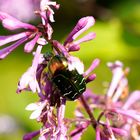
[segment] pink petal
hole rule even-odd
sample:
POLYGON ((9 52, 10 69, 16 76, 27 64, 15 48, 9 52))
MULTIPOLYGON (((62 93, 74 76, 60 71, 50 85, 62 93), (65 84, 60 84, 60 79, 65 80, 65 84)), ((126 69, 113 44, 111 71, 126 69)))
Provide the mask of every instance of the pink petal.
POLYGON ((97 125, 96 130, 96 140, 101 140, 100 131, 100 129, 97 125))
POLYGON ((120 128, 111 127, 112 131, 117 134, 121 136, 127 136, 128 134, 129 133, 125 130, 120 128))
POLYGON ((40 136, 38 140, 46 140, 46 137, 44 137, 48 135, 45 134, 45 136, 43 135, 40 136))
POLYGON ((43 46, 47 44, 49 42, 45 41, 47 40, 43 38, 39 38, 37 41, 38 44, 43 46))
POLYGON ((92 74, 86 78, 86 83, 88 83, 92 81, 96 78, 96 74, 92 74))
POLYGON ((37 48, 37 50, 36 50, 32 64, 32 66, 24 73, 20 79, 18 87, 18 88, 17 92, 18 91, 24 90, 28 85, 29 87, 32 91, 33 92, 40 92, 40 88, 37 81, 36 77, 36 73, 37 69, 40 59, 40 55, 42 47, 42 46, 39 45, 37 48))
POLYGON ((66 57, 70 56, 69 55, 69 54, 63 45, 56 40, 53 40, 52 43, 55 49, 56 51, 57 49, 58 54, 60 52, 66 57))
POLYGON ((40 89, 38 83, 36 79, 36 72, 35 74, 36 70, 32 67, 30 67, 22 76, 20 79, 18 86, 18 90, 17 91, 21 92, 21 91, 26 89, 28 86, 33 93, 37 92, 35 91, 40 92, 40 89))
POLYGON ((37 34, 34 39, 33 39, 29 42, 25 44, 24 51, 28 53, 30 53, 33 49, 36 43, 40 36, 41 35, 37 34))
POLYGON ((82 124, 79 126, 70 133, 71 139, 72 140, 80 140, 83 134, 87 128, 89 124, 88 122, 84 123, 80 123, 82 124))
POLYGON ((74 113, 77 118, 84 118, 84 114, 80 111, 81 110, 77 108, 74 113))
POLYGON ((85 77, 88 75, 99 65, 100 61, 99 59, 95 59, 92 63, 91 65, 84 74, 84 78, 85 77))
POLYGON ((124 73, 122 67, 123 69, 123 64, 119 61, 114 62, 116 63, 108 63, 108 65, 112 71, 113 75, 113 77, 109 88, 107 92, 107 96, 110 97, 112 96, 115 90, 118 85, 118 84, 123 76, 124 76, 124 73))
POLYGON ((129 97, 125 103, 123 107, 123 109, 129 109, 127 108, 131 107, 131 105, 132 105, 139 100, 140 100, 140 91, 133 91, 135 92, 131 93, 129 97))
POLYGON ((69 52, 73 51, 77 51, 80 50, 80 46, 75 44, 71 44, 73 45, 68 46, 68 50, 69 52))
POLYGON ((74 44, 79 44, 83 42, 86 42, 95 38, 96 36, 96 34, 94 33, 90 33, 88 34, 82 38, 76 41, 74 41, 74 44))
POLYGON ((140 122, 140 112, 139 112, 135 110, 129 110, 117 109, 117 108, 114 110, 112 111, 116 111, 115 112, 127 117, 128 118, 130 118, 139 122, 140 122))
POLYGON ((50 21, 53 22, 55 22, 54 18, 53 14, 54 16, 54 11, 49 7, 48 6, 47 16, 48 16, 50 21))
POLYGON ((25 37, 27 37, 32 33, 28 32, 23 32, 18 34, 6 36, 0 36, 0 46, 7 44, 7 43, 15 41, 25 37))
POLYGON ((118 86, 115 90, 115 92, 112 98, 112 102, 117 102, 122 94, 125 88, 126 86, 127 88, 128 82, 128 81, 125 77, 120 80, 122 81, 120 81, 118 86))
POLYGON ((47 31, 48 39, 49 41, 52 37, 53 30, 51 26, 49 25, 51 24, 47 24, 47 31))
POLYGON ((21 44, 27 40, 29 38, 25 37, 15 43, 7 47, 0 50, 0 59, 3 59, 8 55, 21 44))
POLYGON ((32 132, 31 132, 27 134, 24 135, 23 140, 30 140, 36 136, 39 135, 40 131, 40 130, 32 132))
POLYGON ((2 22, 2 24, 6 29, 13 30, 21 28, 27 29, 36 30, 36 27, 30 24, 24 23, 15 18, 11 16, 6 13, 2 12, 0 12, 0 19, 2 22))
POLYGON ((37 49, 35 53, 32 65, 33 68, 36 72, 39 62, 41 53, 42 47, 41 45, 38 45, 37 49))
POLYGON ((97 103, 100 97, 94 93, 89 89, 86 89, 85 93, 84 91, 84 97, 86 100, 91 99, 93 100, 93 104, 95 101, 97 103))
POLYGON ((75 39, 81 34, 88 29, 93 25, 94 25, 95 21, 93 17, 91 16, 86 16, 88 17, 81 18, 78 22, 77 24, 72 31, 68 36, 64 44, 65 46, 66 44, 71 42, 75 39))
POLYGON ((46 7, 50 7, 49 6, 53 7, 57 9, 59 9, 60 5, 55 2, 50 1, 46 0, 41 0, 40 5, 41 12, 42 11, 46 10, 46 7))

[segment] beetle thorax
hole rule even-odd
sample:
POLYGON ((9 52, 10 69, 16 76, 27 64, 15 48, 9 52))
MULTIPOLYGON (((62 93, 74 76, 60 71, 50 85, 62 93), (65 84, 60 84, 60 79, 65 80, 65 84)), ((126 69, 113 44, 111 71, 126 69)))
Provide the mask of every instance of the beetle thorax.
POLYGON ((52 57, 52 58, 49 63, 48 67, 49 73, 50 71, 51 75, 55 75, 53 74, 58 70, 66 69, 68 67, 68 63, 66 59, 67 58, 65 58, 61 56, 55 55, 57 56, 52 57))

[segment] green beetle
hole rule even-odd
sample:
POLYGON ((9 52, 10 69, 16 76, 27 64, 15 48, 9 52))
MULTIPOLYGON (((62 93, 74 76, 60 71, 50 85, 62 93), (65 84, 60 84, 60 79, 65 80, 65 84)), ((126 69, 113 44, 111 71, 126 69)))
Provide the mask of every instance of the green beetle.
POLYGON ((76 69, 70 70, 69 71, 68 64, 69 63, 68 61, 64 56, 56 55, 50 59, 50 60, 48 64, 48 71, 50 78, 52 81, 60 91, 61 96, 62 96, 69 100, 73 100, 72 101, 78 98, 86 89, 86 85, 85 78, 84 79, 83 75, 79 74, 77 70, 76 69))

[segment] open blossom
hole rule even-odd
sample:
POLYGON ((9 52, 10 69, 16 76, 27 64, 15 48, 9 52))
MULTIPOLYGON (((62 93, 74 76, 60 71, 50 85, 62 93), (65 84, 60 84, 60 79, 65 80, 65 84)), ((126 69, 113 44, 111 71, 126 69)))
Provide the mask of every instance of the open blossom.
POLYGON ((33 49, 37 41, 40 37, 42 33, 40 33, 36 27, 30 24, 26 23, 24 23, 13 17, 5 13, 1 12, 0 13, 0 20, 2 23, 2 24, 6 29, 11 30, 22 29, 22 28, 26 30, 26 31, 13 35, 5 36, 0 36, 0 46, 4 45, 8 43, 16 41, 16 42, 11 45, 0 50, 0 59, 2 59, 4 58, 15 49, 19 46, 27 41, 29 41, 25 44, 24 49, 24 51, 27 52, 31 52, 33 49))
MULTIPOLYGON (((101 113, 99 114, 97 119, 95 123, 96 135, 96 140, 100 140, 104 139, 111 140, 116 140, 119 136, 119 138, 131 140, 132 139, 137 140, 139 136, 139 129, 138 131, 140 120, 140 115, 139 104, 138 104, 140 97, 140 91, 135 91, 129 94, 131 95, 129 96, 128 89, 128 82, 126 76, 128 72, 128 68, 127 67, 124 71, 123 66, 123 64, 119 61, 114 62, 116 63, 108 63, 108 65, 113 73, 113 77, 109 87, 107 91, 106 95, 97 95, 88 90, 84 93, 84 96, 91 111, 97 109, 101 110, 101 113), (134 134, 135 131, 138 134, 134 134), (104 117, 105 121, 103 121, 104 119, 102 119, 104 117)), ((78 105, 76 112, 76 116, 79 118, 84 118, 84 114, 82 112, 82 107, 78 105)), ((82 132, 82 127, 81 130, 79 133, 82 132)), ((88 125, 88 120, 87 123, 88 125)))
POLYGON ((54 9, 59 9, 59 4, 58 4, 55 2, 53 2, 49 0, 43 0, 40 2, 40 6, 42 17, 44 20, 48 20, 52 22, 54 22, 54 12, 52 8, 50 7, 56 8, 54 9))
POLYGON ((55 9, 59 9, 59 4, 55 3, 57 2, 52 2, 49 0, 41 0, 40 5, 40 11, 36 11, 36 13, 37 13, 41 16, 42 22, 42 23, 45 27, 46 31, 44 32, 48 34, 46 34, 48 39, 49 41, 52 37, 53 30, 50 24, 50 22, 55 22, 54 17, 54 13, 53 8, 55 9))
POLYGON ((31 114, 30 119, 36 119, 41 115, 42 111, 45 107, 46 106, 46 102, 44 101, 42 102, 32 103, 27 106, 26 109, 26 110, 33 111, 35 111, 31 114))
MULTIPOLYGON (((14 42, 13 44, 0 50, 0 59, 3 59, 10 53, 19 46, 24 43, 27 42, 24 47, 24 51, 28 53, 32 51, 33 50, 35 45, 40 38, 41 36, 45 37, 46 41, 51 39, 53 31, 53 30, 47 18, 50 18, 51 23, 53 19, 53 11, 49 6, 50 5, 54 6, 54 7, 58 8, 58 5, 55 3, 48 2, 44 4, 45 8, 45 9, 42 8, 41 12, 40 10, 40 15, 43 21, 42 25, 40 25, 37 27, 33 25, 26 23, 22 22, 19 20, 13 17, 6 13, 2 12, 0 12, 0 20, 2 23, 3 27, 9 30, 23 29, 26 31, 17 34, 6 36, 0 36, 0 46, 2 46, 6 44, 14 42), (46 17, 46 10, 49 14, 46 17), (43 32, 41 31, 42 29, 43 27, 43 32), (48 3, 48 7, 47 6, 48 3)), ((37 10, 36 12, 38 12, 37 10)))
MULTIPOLYGON (((28 110, 33 111, 33 112, 30 117, 32 119, 37 119, 38 122, 42 122, 43 123, 43 127, 39 130, 38 136, 40 133, 39 139, 41 140, 49 138, 53 140, 54 139, 60 139, 67 140, 67 128, 64 124, 64 120, 65 106, 65 99, 61 99, 62 105, 58 107, 57 105, 57 111, 56 116, 54 112, 55 108, 55 107, 49 105, 48 101, 46 100, 40 102, 34 103, 29 104, 26 108, 26 110, 28 110)), ((37 131, 34 132, 26 134, 23 139, 26 140, 27 140, 36 136, 36 135, 33 134, 37 131)))
POLYGON ((94 39, 96 36, 96 34, 91 32, 92 33, 90 33, 82 38, 78 40, 74 41, 77 37, 88 29, 92 26, 94 25, 95 21, 93 17, 91 16, 86 16, 88 17, 84 17, 79 20, 77 24, 74 28, 70 33, 64 43, 64 45, 68 51, 72 51, 75 50, 75 51, 80 49, 79 47, 80 43, 88 41, 94 39))
POLYGON ((61 47, 63 50, 64 54, 64 55, 68 55, 66 54, 65 54, 68 50, 68 52, 74 51, 78 51, 80 48, 80 44, 83 42, 89 41, 94 39, 96 36, 96 34, 92 32, 90 33, 78 40, 76 40, 77 37, 87 30, 94 25, 95 21, 95 19, 91 16, 86 16, 88 17, 84 17, 80 19, 74 28, 69 34, 65 41, 64 42, 63 46, 64 46, 64 47, 63 49, 62 45, 62 44, 55 40, 53 41, 53 45, 59 47, 61 47), (67 50, 64 50, 64 49, 65 48, 67 50))
MULTIPOLYGON (((132 132, 131 131, 130 129, 129 132, 123 127, 125 124, 129 124, 129 123, 131 119, 132 124, 131 125, 134 123, 135 125, 135 120, 138 124, 140 121, 140 112, 136 109, 131 109, 133 108, 127 109, 129 108, 124 108, 124 106, 127 102, 127 101, 125 102, 124 98, 127 98, 128 94, 128 82, 126 76, 127 72, 128 74, 128 69, 127 67, 124 71, 123 69, 123 65, 121 62, 117 61, 114 63, 110 63, 107 65, 111 68, 113 75, 112 81, 110 85, 109 89, 107 93, 107 104, 105 110, 105 116, 109 119, 113 121, 114 121, 114 126, 120 129, 120 136, 123 131, 124 131, 128 132, 124 134, 124 139, 128 139, 128 135, 132 132), (111 102, 112 100, 112 104, 111 102)), ((128 97, 129 101, 132 100, 133 100, 131 94, 132 94, 131 92, 130 97, 128 97)), ((140 91, 137 91, 137 95, 135 94, 137 97, 140 93, 140 91)), ((116 132, 112 129, 114 133, 116 132)))
POLYGON ((19 46, 24 43, 26 43, 24 47, 24 51, 28 53, 32 51, 33 50, 35 45, 42 36, 47 40, 45 41, 51 40, 52 36, 53 30, 49 22, 54 22, 54 18, 53 17, 54 13, 51 7, 53 7, 57 9, 59 8, 59 5, 55 3, 57 2, 52 2, 44 0, 42 0, 40 6, 40 11, 35 11, 36 15, 38 12, 42 20, 42 24, 36 26, 26 23, 22 22, 6 13, 0 11, 0 20, 2 23, 3 27, 9 30, 23 29, 26 31, 17 34, 6 36, 0 36, 0 46, 2 46, 6 44, 14 42, 13 44, 0 50, 0 59, 3 59, 10 53, 19 46))
POLYGON ((32 92, 36 92, 36 91, 40 92, 40 89, 38 83, 36 79, 36 73, 40 58, 40 55, 42 47, 40 44, 37 48, 34 58, 32 66, 27 70, 28 71, 24 73, 21 78, 18 84, 18 88, 17 91, 18 93, 22 91, 23 90, 28 89, 28 86, 29 88, 32 92))

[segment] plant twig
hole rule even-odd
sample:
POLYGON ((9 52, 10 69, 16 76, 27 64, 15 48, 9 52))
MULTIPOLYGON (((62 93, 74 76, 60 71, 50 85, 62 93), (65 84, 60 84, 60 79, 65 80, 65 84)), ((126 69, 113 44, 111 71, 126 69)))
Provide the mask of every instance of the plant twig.
POLYGON ((81 102, 89 116, 91 121, 92 127, 95 129, 97 125, 97 122, 90 109, 90 108, 87 103, 83 95, 80 97, 81 102))

